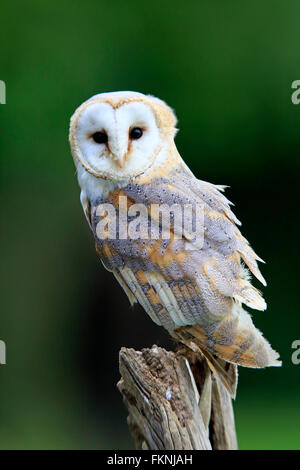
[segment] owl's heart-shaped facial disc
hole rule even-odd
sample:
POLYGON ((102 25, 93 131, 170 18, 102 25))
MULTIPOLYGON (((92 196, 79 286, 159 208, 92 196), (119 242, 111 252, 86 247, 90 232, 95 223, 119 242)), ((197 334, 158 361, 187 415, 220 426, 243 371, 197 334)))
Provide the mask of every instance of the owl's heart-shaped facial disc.
POLYGON ((152 165, 163 146, 164 142, 170 135, 163 127, 166 121, 161 119, 162 109, 171 116, 172 111, 161 101, 154 98, 154 107, 150 98, 138 93, 128 92, 120 92, 115 94, 103 94, 97 95, 81 105, 76 111, 71 120, 70 137, 72 151, 75 162, 79 162, 85 170, 97 177, 112 180, 121 180, 137 176, 144 172, 152 165))

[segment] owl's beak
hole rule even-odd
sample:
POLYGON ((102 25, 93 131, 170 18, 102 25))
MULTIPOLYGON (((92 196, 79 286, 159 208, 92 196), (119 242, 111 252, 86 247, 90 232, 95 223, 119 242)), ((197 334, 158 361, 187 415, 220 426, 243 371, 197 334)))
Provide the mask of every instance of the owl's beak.
POLYGON ((116 158, 117 165, 120 167, 118 168, 123 168, 125 163, 126 158, 126 154, 123 154, 121 155, 116 158))
POLYGON ((125 153, 116 153, 111 151, 111 156, 113 160, 119 168, 123 168, 125 164, 127 154, 125 153))
POLYGON ((124 166, 127 154, 127 141, 123 142, 121 142, 118 140, 114 141, 111 141, 109 145, 109 149, 111 153, 113 160, 115 161, 119 168, 123 168, 124 166))

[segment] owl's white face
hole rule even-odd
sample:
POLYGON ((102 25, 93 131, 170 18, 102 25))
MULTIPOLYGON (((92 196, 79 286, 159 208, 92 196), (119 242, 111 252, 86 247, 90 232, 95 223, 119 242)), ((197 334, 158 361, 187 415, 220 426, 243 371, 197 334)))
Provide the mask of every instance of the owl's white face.
POLYGON ((111 180, 119 180, 136 176, 142 173, 152 165, 163 144, 163 137, 158 126, 152 109, 146 104, 140 101, 134 101, 122 104, 118 107, 113 107, 110 103, 101 101, 90 101, 79 114, 73 126, 73 137, 71 141, 73 153, 75 157, 87 171, 95 176, 111 180))

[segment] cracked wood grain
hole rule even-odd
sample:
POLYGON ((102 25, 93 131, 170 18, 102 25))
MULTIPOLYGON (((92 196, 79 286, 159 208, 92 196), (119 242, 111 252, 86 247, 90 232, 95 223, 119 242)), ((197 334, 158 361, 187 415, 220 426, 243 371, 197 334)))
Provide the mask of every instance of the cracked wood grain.
POLYGON ((182 350, 174 353, 153 345, 151 349, 138 350, 122 348, 119 356, 121 377, 118 387, 123 396, 124 401, 129 413, 127 421, 137 449, 166 450, 194 450, 233 449, 237 448, 231 398, 219 380, 212 376, 205 359, 201 360, 192 358, 182 350))

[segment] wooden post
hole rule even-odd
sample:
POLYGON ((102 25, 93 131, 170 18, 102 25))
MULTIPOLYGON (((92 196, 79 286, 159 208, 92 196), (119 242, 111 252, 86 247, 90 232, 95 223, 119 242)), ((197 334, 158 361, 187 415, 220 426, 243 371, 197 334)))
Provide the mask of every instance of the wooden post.
POLYGON ((164 450, 186 450, 237 449, 237 444, 231 398, 219 379, 212 375, 205 359, 195 358, 190 351, 184 348, 176 352, 167 351, 154 345, 151 349, 137 350, 122 348, 119 357, 121 378, 118 385, 129 413, 127 421, 137 449, 164 450))

